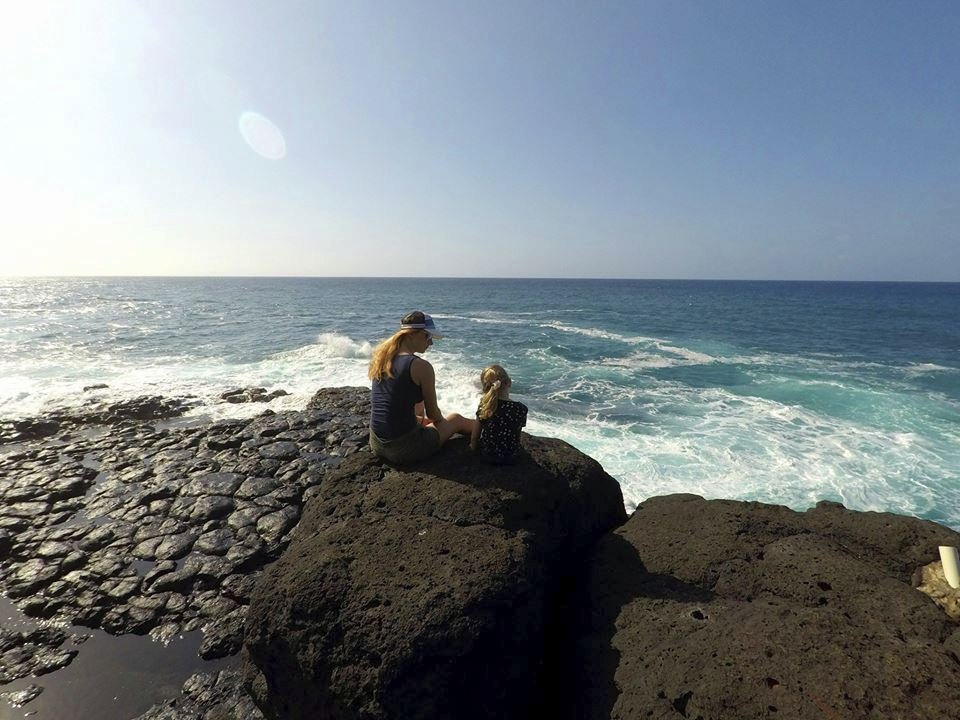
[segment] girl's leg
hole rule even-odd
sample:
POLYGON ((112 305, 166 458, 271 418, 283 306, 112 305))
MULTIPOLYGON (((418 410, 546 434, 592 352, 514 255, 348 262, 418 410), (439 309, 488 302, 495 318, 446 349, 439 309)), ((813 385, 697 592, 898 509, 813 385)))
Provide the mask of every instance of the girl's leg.
POLYGON ((465 418, 456 412, 445 417, 445 422, 435 425, 440 437, 440 445, 444 444, 451 436, 458 433, 470 437, 474 426, 475 420, 465 418))

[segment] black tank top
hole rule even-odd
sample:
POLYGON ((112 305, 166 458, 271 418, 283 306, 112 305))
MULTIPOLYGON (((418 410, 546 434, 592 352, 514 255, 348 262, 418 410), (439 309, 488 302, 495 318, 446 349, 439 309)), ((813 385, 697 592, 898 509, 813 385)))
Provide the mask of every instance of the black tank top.
POLYGON ((414 410, 415 405, 423 399, 421 388, 414 383, 410 375, 410 366, 417 356, 413 355, 399 355, 392 360, 392 370, 393 378, 384 377, 380 380, 371 381, 371 428, 380 440, 392 440, 409 432, 416 427, 417 422, 414 410))

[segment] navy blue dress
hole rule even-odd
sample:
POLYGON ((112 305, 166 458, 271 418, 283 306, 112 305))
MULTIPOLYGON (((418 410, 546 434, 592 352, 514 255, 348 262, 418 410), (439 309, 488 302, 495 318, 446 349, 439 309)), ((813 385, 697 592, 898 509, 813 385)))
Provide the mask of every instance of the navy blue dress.
POLYGON ((511 462, 516 458, 520 445, 520 431, 526 424, 528 409, 523 403, 509 400, 499 400, 496 412, 489 418, 485 420, 479 420, 480 426, 479 448, 483 457, 492 462, 498 463, 511 462))

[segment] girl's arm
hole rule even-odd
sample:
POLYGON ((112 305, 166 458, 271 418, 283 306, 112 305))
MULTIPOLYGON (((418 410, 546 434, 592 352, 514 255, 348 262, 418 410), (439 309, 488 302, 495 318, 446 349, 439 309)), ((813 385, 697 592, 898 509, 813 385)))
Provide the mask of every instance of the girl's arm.
POLYGON ((435 375, 431 364, 422 358, 418 358, 411 363, 410 373, 414 383, 421 387, 423 398, 423 405, 426 412, 426 416, 436 424, 445 420, 437 404, 435 384, 435 375))
POLYGON ((479 418, 474 421, 470 439, 470 446, 471 450, 477 450, 480 433, 480 423, 479 418))

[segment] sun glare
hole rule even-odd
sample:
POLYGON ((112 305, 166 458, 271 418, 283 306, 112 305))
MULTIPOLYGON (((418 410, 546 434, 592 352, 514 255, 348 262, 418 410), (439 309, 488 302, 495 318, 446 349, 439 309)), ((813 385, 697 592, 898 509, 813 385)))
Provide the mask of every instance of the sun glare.
POLYGON ((238 124, 240 133, 252 150, 262 157, 273 160, 278 160, 286 157, 287 149, 285 139, 280 129, 269 119, 257 113, 250 111, 245 111, 239 117, 238 124))

